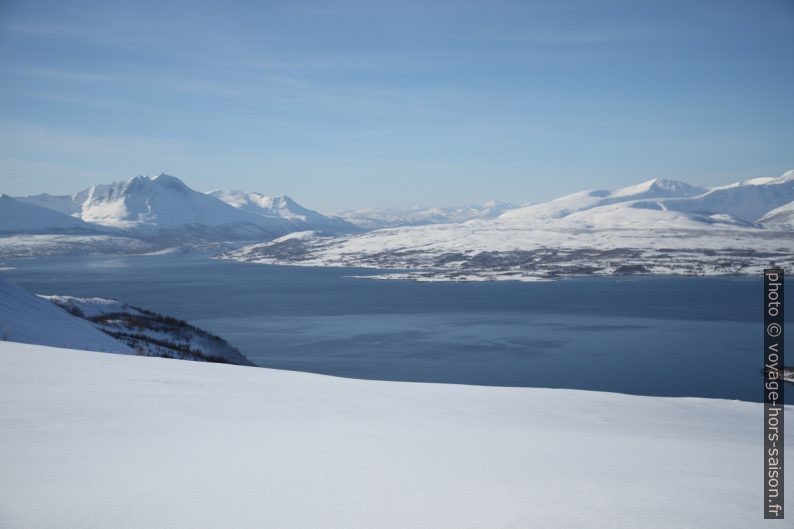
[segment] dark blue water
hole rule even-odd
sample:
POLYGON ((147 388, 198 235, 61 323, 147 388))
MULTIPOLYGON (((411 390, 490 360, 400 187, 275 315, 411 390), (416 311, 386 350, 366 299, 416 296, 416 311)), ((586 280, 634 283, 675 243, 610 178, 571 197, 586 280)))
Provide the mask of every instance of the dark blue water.
MULTIPOLYGON (((171 256, 63 257, 9 260, 4 263, 17 268, 2 274, 36 293, 110 297, 187 320, 227 339, 258 365, 362 378, 518 386, 559 387, 653 395, 717 397, 759 401, 762 395, 761 362, 762 358, 761 279, 677 278, 666 277, 619 280, 612 278, 583 278, 544 283, 489 282, 483 283, 424 283, 355 279, 347 276, 374 273, 355 269, 278 267, 213 260, 196 254, 171 256)), ((785 401, 794 403, 794 388, 785 401)))

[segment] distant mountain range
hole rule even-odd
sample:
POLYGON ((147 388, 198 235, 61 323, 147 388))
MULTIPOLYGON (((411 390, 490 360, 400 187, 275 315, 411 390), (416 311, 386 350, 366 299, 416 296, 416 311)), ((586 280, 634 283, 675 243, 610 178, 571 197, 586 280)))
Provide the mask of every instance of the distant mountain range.
POLYGON ((265 219, 272 220, 278 219, 286 223, 285 227, 291 232, 311 230, 334 234, 340 234, 361 231, 356 225, 338 217, 324 215, 316 211, 305 208, 287 196, 279 196, 271 197, 260 193, 235 190, 218 190, 208 194, 244 212, 255 214, 265 219))
POLYGON ((288 196, 269 196, 261 193, 236 190, 220 190, 204 193, 192 189, 177 177, 161 174, 156 176, 137 176, 125 182, 98 184, 70 195, 41 194, 22 197, 0 196, 0 256, 16 256, 67 253, 123 253, 160 250, 168 247, 201 246, 268 241, 291 233, 308 231, 325 236, 350 234, 383 227, 458 222, 479 218, 494 218, 515 205, 493 202, 477 206, 434 208, 413 208, 402 210, 373 209, 348 211, 338 216, 329 216, 304 207, 288 196))
POLYGON ((288 197, 233 190, 218 190, 206 194, 192 189, 176 177, 163 174, 154 177, 138 176, 126 182, 95 186, 64 197, 46 194, 15 198, 0 194, 0 257, 72 253, 141 253, 183 248, 215 248, 228 258, 265 263, 357 266, 414 269, 408 276, 440 279, 509 277, 527 279, 586 273, 748 273, 770 263, 788 263, 794 252, 794 170, 777 178, 760 178, 712 188, 698 187, 680 181, 655 179, 615 190, 586 190, 547 202, 522 206, 496 202, 461 207, 357 210, 330 216, 305 208, 288 197))
POLYGON ((627 208, 659 210, 686 213, 696 222, 719 222, 770 227, 780 225, 779 219, 775 221, 767 216, 779 208, 789 206, 794 200, 794 169, 777 178, 760 178, 713 188, 696 187, 680 181, 654 179, 632 186, 612 191, 604 190, 585 191, 573 194, 548 202, 516 209, 505 213, 501 218, 528 221, 569 217, 584 221, 590 215, 597 215, 606 210, 591 211, 611 205, 618 205, 611 210, 623 211, 627 208), (590 210, 590 214, 578 213, 590 210))
POLYGON ((220 190, 204 193, 192 189, 177 177, 161 174, 156 176, 137 176, 125 182, 98 184, 70 195, 41 194, 22 197, 0 196, 0 257, 71 253, 134 253, 182 247, 219 247, 272 240, 296 232, 311 232, 324 236, 339 236, 387 227, 459 222, 480 218, 493 218, 516 205, 496 202, 461 207, 392 209, 368 209, 345 212, 337 216, 329 216, 304 207, 288 196, 269 196, 261 193, 236 190, 220 190))
POLYGON ((374 208, 340 211, 337 216, 366 230, 370 230, 394 227, 464 222, 476 219, 494 218, 509 210, 519 207, 518 205, 506 202, 491 201, 481 204, 447 207, 417 207, 402 209, 374 208))
POLYGON ((654 179, 621 189, 581 191, 555 200, 508 210, 495 218, 479 219, 461 223, 392 228, 334 238, 318 236, 286 237, 224 253, 225 258, 262 263, 407 269, 411 272, 382 276, 390 278, 410 278, 431 280, 498 279, 534 280, 565 275, 651 273, 660 274, 735 274, 756 273, 766 266, 794 266, 794 170, 776 178, 760 178, 714 188, 702 188, 678 181, 654 179))
POLYGON ((356 226, 337 218, 332 218, 302 207, 288 197, 269 197, 256 193, 247 193, 240 191, 218 191, 208 194, 193 190, 176 177, 162 174, 153 177, 137 176, 128 181, 96 186, 67 196, 57 196, 46 194, 13 198, 3 195, 3 208, 0 212, 0 231, 7 233, 43 233, 48 230, 110 233, 149 238, 228 240, 243 240, 273 238, 287 233, 309 229, 331 234, 349 233, 357 230, 356 226), (48 214, 42 215, 42 208, 47 208, 48 214))
POLYGON ((309 230, 326 235, 339 235, 362 231, 359 227, 340 218, 325 215, 306 208, 285 196, 269 197, 259 193, 221 190, 206 194, 192 189, 176 177, 162 174, 156 176, 137 176, 125 182, 96 185, 69 195, 42 194, 23 197, 0 196, 0 255, 10 256, 84 252, 128 252, 151 251, 169 247, 251 242, 268 240, 294 232, 309 230))

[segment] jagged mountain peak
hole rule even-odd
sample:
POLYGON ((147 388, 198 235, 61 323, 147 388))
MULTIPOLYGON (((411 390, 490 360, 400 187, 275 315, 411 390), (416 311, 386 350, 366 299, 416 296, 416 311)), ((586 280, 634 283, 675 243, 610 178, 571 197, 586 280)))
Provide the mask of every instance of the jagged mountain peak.
MULTIPOLYGON (((179 193, 184 195, 192 191, 183 181, 176 177, 162 173, 153 176, 149 175, 138 175, 125 182, 121 182, 111 185, 123 193, 142 192, 160 190, 166 190, 179 193)), ((100 185, 95 187, 100 189, 109 187, 100 185)))
POLYGON ((254 228, 262 226, 261 219, 245 212, 239 211, 220 200, 192 189, 179 178, 165 174, 154 176, 138 175, 125 182, 118 182, 108 185, 95 185, 88 190, 81 206, 81 217, 88 221, 135 231, 172 230, 184 227, 206 226, 213 227, 228 225, 250 225, 254 228))

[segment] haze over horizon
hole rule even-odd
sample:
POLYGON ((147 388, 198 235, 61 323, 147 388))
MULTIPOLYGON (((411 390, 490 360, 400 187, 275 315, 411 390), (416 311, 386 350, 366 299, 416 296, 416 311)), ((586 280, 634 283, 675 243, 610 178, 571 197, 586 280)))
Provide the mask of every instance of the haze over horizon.
POLYGON ((179 177, 194 189, 236 188, 274 195, 288 194, 309 207, 329 212, 352 208, 466 204, 498 199, 518 203, 544 201, 586 188, 617 188, 660 176, 709 187, 761 176, 778 176, 793 167, 794 111, 789 92, 794 83, 794 4, 783 0, 672 2, 584 1, 556 2, 406 2, 399 5, 367 2, 138 2, 109 5, 91 0, 66 4, 51 1, 5 2, 0 7, 0 192, 18 196, 46 192, 64 194, 96 184, 163 172, 179 177))

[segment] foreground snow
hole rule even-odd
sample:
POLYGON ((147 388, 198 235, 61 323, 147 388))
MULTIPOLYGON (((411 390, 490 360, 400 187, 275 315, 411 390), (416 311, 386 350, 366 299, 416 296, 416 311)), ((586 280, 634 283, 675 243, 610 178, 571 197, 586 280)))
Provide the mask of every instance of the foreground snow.
POLYGON ((261 528, 547 528, 748 528, 769 526, 762 518, 760 405, 722 400, 655 398, 577 391, 361 381, 292 372, 54 349, 0 342, 0 517, 4 526, 18 528, 185 528, 208 527, 261 528))

